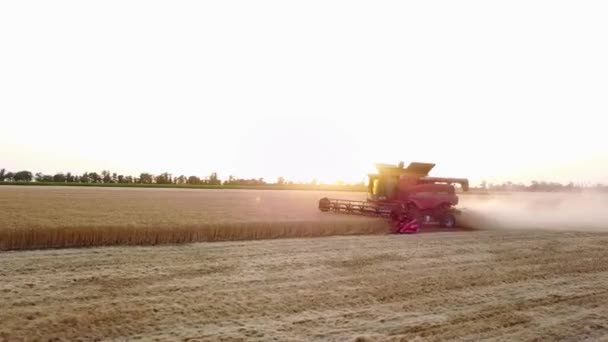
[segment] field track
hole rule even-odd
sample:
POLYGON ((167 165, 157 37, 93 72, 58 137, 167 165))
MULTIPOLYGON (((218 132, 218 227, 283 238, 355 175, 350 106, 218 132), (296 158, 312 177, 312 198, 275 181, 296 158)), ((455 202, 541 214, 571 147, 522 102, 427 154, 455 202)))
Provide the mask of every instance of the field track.
POLYGON ((217 341, 221 340, 298 341, 321 340, 360 341, 375 340, 434 341, 457 339, 473 341, 490 340, 608 340, 608 233, 545 232, 520 230, 429 233, 403 236, 384 235, 204 243, 174 246, 122 247, 6 252, 0 253, 0 340, 47 339, 69 340, 84 339, 217 341))

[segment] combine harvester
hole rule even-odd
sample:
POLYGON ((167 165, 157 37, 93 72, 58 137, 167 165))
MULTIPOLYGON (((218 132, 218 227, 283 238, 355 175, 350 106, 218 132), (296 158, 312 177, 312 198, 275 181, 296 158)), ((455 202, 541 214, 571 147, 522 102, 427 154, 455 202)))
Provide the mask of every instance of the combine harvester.
POLYGON ((369 174, 368 197, 367 201, 358 201, 339 199, 323 198, 319 200, 319 209, 324 212, 333 212, 390 218, 395 222, 393 233, 413 233, 418 231, 421 225, 438 225, 449 229, 457 226, 456 215, 461 212, 455 208, 459 201, 454 184, 459 184, 462 191, 468 191, 469 185, 468 179, 455 178, 431 177, 427 176, 436 164, 412 162, 406 169, 401 161, 398 165, 382 164, 375 164, 378 174, 369 174))

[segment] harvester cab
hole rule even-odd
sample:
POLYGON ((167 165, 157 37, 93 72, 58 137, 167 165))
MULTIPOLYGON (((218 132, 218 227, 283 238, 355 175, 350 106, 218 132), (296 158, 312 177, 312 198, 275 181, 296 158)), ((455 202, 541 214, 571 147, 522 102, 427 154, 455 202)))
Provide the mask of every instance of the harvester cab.
POLYGON ((324 198, 319 201, 319 210, 324 211, 330 211, 377 216, 386 216, 398 222, 404 222, 404 218, 423 223, 436 223, 444 227, 452 227, 456 225, 456 219, 455 214, 459 212, 453 207, 459 203, 455 184, 459 184, 462 191, 468 191, 468 179, 459 178, 430 177, 429 174, 436 164, 430 163, 412 162, 406 168, 401 161, 399 164, 375 164, 378 173, 369 174, 367 201, 354 201, 324 198))
POLYGON ((418 192, 415 190, 424 190, 424 192, 435 190, 438 192, 456 192, 452 184, 460 184, 462 191, 468 191, 468 180, 461 178, 451 178, 429 177, 430 171, 434 168, 435 164, 431 163, 411 162, 406 169, 402 161, 398 165, 384 164, 375 164, 376 168, 378 172, 374 174, 369 174, 368 191, 368 200, 373 201, 404 201, 409 193, 418 192), (433 184, 438 186, 432 186, 418 187, 424 184, 433 184))

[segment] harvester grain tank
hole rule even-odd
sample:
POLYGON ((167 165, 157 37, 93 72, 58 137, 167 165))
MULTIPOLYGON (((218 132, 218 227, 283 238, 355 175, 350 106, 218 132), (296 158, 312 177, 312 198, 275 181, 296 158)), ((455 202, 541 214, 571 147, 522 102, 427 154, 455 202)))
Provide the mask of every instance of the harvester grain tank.
POLYGON ((434 177, 428 175, 436 164, 430 163, 412 162, 406 168, 401 161, 398 165, 386 164, 376 164, 377 173, 369 174, 367 201, 355 201, 339 199, 323 198, 319 200, 319 209, 325 212, 329 211, 370 216, 387 217, 397 222, 396 227, 402 227, 409 226, 418 228, 419 224, 435 224, 449 228, 456 226, 456 216, 459 212, 455 207, 459 202, 454 184, 459 184, 462 191, 468 191, 469 187, 468 178, 458 178, 434 177))

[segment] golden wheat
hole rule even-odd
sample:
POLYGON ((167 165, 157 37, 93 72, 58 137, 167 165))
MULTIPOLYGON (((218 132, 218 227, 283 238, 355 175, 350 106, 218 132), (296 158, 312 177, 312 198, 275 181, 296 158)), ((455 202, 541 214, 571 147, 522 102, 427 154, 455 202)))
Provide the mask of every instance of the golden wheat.
POLYGON ((0 250, 7 250, 114 245, 148 245, 212 241, 240 240, 380 233, 387 232, 387 226, 382 220, 322 213, 317 210, 317 200, 324 196, 359 199, 365 196, 360 193, 337 193, 298 191, 209 190, 161 189, 10 187, 2 186, 0 190, 0 250))

